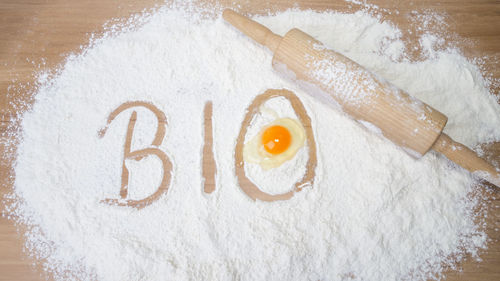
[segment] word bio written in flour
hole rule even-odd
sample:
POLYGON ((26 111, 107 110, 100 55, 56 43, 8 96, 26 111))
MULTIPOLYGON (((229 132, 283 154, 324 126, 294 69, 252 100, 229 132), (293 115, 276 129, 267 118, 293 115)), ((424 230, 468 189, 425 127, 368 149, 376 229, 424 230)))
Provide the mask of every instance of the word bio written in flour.
MULTIPOLYGON (((122 104, 109 114, 106 125, 98 134, 100 138, 104 137, 109 126, 117 116, 126 110, 140 107, 149 111, 157 118, 157 126, 153 141, 149 147, 132 151, 131 146, 134 130, 137 119, 137 112, 133 111, 130 117, 127 129, 124 147, 124 151, 121 180, 120 199, 114 199, 110 198, 100 201, 109 205, 124 206, 128 206, 140 209, 149 205, 157 200, 168 191, 168 188, 171 181, 172 171, 172 163, 166 154, 158 148, 162 141, 165 135, 167 119, 164 113, 154 105, 150 103, 142 101, 130 101, 122 104), (160 159, 162 167, 163 175, 160 184, 154 193, 140 200, 126 198, 128 194, 129 171, 126 165, 126 160, 132 160, 139 161, 145 157, 154 155, 160 159)), ((283 194, 273 195, 264 192, 249 181, 248 187, 241 186, 244 192, 253 199, 259 199, 267 201, 286 200, 292 197, 294 192, 300 191, 303 186, 308 185, 312 185, 316 163, 316 151, 314 143, 314 138, 311 130, 310 119, 298 97, 290 91, 282 90, 268 90, 264 94, 257 96, 249 108, 247 115, 240 131, 236 149, 238 155, 241 155, 241 147, 245 133, 251 119, 259 105, 273 97, 281 96, 289 100, 302 121, 308 123, 308 139, 312 144, 310 143, 308 168, 304 177, 301 181, 296 183, 294 189, 283 194)), ((205 123, 205 146, 203 156, 209 158, 207 162, 204 161, 203 174, 205 180, 209 177, 214 178, 215 172, 215 164, 213 160, 212 145, 212 136, 209 132, 212 126, 212 102, 207 102, 205 109, 205 119, 210 121, 205 123)), ((243 162, 239 156, 236 162, 238 178, 242 178, 247 179, 243 167, 243 162)), ((205 181, 204 192, 209 193, 214 191, 215 187, 209 187, 205 181)))

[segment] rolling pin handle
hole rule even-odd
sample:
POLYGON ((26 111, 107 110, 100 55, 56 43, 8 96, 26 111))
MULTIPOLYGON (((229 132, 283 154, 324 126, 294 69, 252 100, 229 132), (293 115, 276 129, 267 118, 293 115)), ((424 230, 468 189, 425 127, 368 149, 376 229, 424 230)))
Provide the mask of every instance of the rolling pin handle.
POLYGON ((481 158, 473 151, 466 146, 452 139, 444 133, 442 133, 432 147, 435 151, 439 152, 455 163, 469 171, 474 175, 487 181, 499 187, 500 187, 500 170, 481 158))
POLYGON ((253 39, 260 44, 267 47, 269 49, 274 53, 278 47, 282 39, 282 37, 274 33, 266 27, 256 22, 229 9, 225 9, 222 15, 224 19, 231 24, 236 28, 249 37, 253 39))

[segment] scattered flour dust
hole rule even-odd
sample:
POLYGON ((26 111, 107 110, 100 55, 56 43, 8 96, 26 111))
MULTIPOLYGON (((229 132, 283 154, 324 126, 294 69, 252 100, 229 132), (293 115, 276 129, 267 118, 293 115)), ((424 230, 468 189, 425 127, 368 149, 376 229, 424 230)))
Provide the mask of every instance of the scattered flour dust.
MULTIPOLYGON (((472 193, 477 183, 470 175, 437 154, 429 153, 417 161, 390 143, 376 136, 338 111, 314 99, 290 81, 284 79, 270 68, 272 55, 225 23, 219 16, 220 10, 209 12, 217 15, 215 19, 206 16, 207 12, 189 8, 164 7, 141 19, 141 25, 108 34, 77 55, 70 56, 57 74, 49 79, 42 79, 32 109, 23 115, 21 140, 16 155, 14 192, 9 196, 16 200, 7 215, 31 227, 26 234, 28 251, 43 262, 44 268, 58 280, 420 280, 441 277, 444 270, 470 254, 475 257, 486 246, 488 238, 481 227, 483 221, 474 210, 482 200, 472 193), (271 88, 285 88, 295 92, 304 104, 311 119, 317 145, 318 161, 314 186, 306 188, 287 201, 271 202, 251 201, 238 186, 234 166, 235 142, 247 107, 256 96, 271 88), (151 102, 165 113, 168 122, 166 135, 160 147, 173 163, 172 181, 167 193, 154 203, 140 210, 103 204, 99 200, 119 197, 124 140, 131 109, 117 116, 103 139, 97 136, 110 113, 122 103, 135 100, 151 102), (204 102, 213 100, 214 150, 217 165, 216 190, 211 194, 203 193, 201 165, 204 102)), ((500 140, 500 107, 489 92, 488 83, 477 67, 455 50, 437 51, 427 60, 413 63, 406 59, 400 30, 363 10, 352 14, 290 10, 271 16, 261 16, 254 18, 281 35, 296 26, 449 116, 446 133, 467 145, 500 140)), ((140 199, 154 192, 162 176, 161 164, 154 156, 138 161, 126 161, 130 171, 130 198, 140 199)), ((254 166, 247 169, 254 181, 273 192, 287 191, 304 170, 300 165, 308 158, 299 151, 297 165, 286 165, 281 170, 286 176, 262 177, 254 166)), ((157 124, 155 116, 146 110, 137 109, 138 117, 131 150, 150 146, 157 124)), ((286 114, 278 100, 266 105, 272 110, 286 114)))

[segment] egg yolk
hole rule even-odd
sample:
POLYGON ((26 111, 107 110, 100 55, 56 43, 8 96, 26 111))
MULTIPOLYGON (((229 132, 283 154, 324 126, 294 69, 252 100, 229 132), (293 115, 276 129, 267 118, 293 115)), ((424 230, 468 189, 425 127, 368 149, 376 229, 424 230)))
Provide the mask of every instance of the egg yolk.
POLYGON ((266 129, 265 130, 262 135, 262 143, 266 151, 274 155, 282 153, 287 150, 291 143, 291 135, 287 128, 278 125, 274 125, 266 129))

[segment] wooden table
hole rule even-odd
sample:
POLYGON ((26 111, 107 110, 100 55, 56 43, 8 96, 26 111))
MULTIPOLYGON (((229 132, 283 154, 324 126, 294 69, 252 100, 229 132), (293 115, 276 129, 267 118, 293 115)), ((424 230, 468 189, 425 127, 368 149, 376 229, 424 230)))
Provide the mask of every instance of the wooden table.
MULTIPOLYGON (((92 33, 100 34, 104 23, 115 23, 143 10, 152 10, 163 1, 156 0, 145 0, 141 1, 127 0, 30 0, 0 0, 0 133, 5 131, 13 115, 27 107, 18 101, 30 104, 33 87, 33 73, 38 70, 54 68, 59 65, 70 52, 79 52, 79 46, 87 43, 92 33), (13 94, 6 95, 8 87, 13 94), (113 17, 119 19, 110 21, 113 17)), ((397 24, 401 29, 405 39, 410 46, 415 45, 416 36, 422 32, 411 28, 409 24, 416 14, 411 11, 422 11, 427 9, 447 14, 448 29, 450 33, 446 36, 447 42, 456 41, 467 57, 487 56, 483 70, 499 80, 500 72, 498 65, 500 46, 500 2, 493 0, 477 0, 473 1, 447 0, 440 1, 420 0, 414 2, 398 0, 378 0, 369 2, 388 10, 398 9, 400 14, 380 12, 384 18, 397 24)), ((488 250, 481 253, 482 263, 469 258, 462 264, 462 272, 451 271, 447 273, 447 280, 500 280, 500 232, 494 230, 500 228, 500 189, 490 188, 478 188, 478 192, 484 192, 489 211, 487 231, 491 240, 488 250)), ((11 221, 0 217, 0 280, 43 280, 39 272, 31 265, 32 261, 26 258, 22 252, 22 241, 11 221)), ((330 1, 326 0, 274 1, 270 4, 262 0, 248 0, 239 2, 241 10, 258 13, 267 9, 280 10, 295 6, 296 1, 300 7, 320 10, 331 9, 342 11, 350 11, 360 9, 360 5, 334 0, 330 1)), ((0 197, 8 191, 12 182, 11 160, 0 157, 0 197)), ((500 161, 500 146, 496 145, 492 149, 491 159, 500 161)), ((414 60, 419 60, 419 49, 412 54, 414 60)), ((232 7, 231 1, 222 0, 222 2, 232 7)), ((492 92, 497 93, 499 86, 492 92)), ((0 141, 0 152, 3 145, 0 141)))

